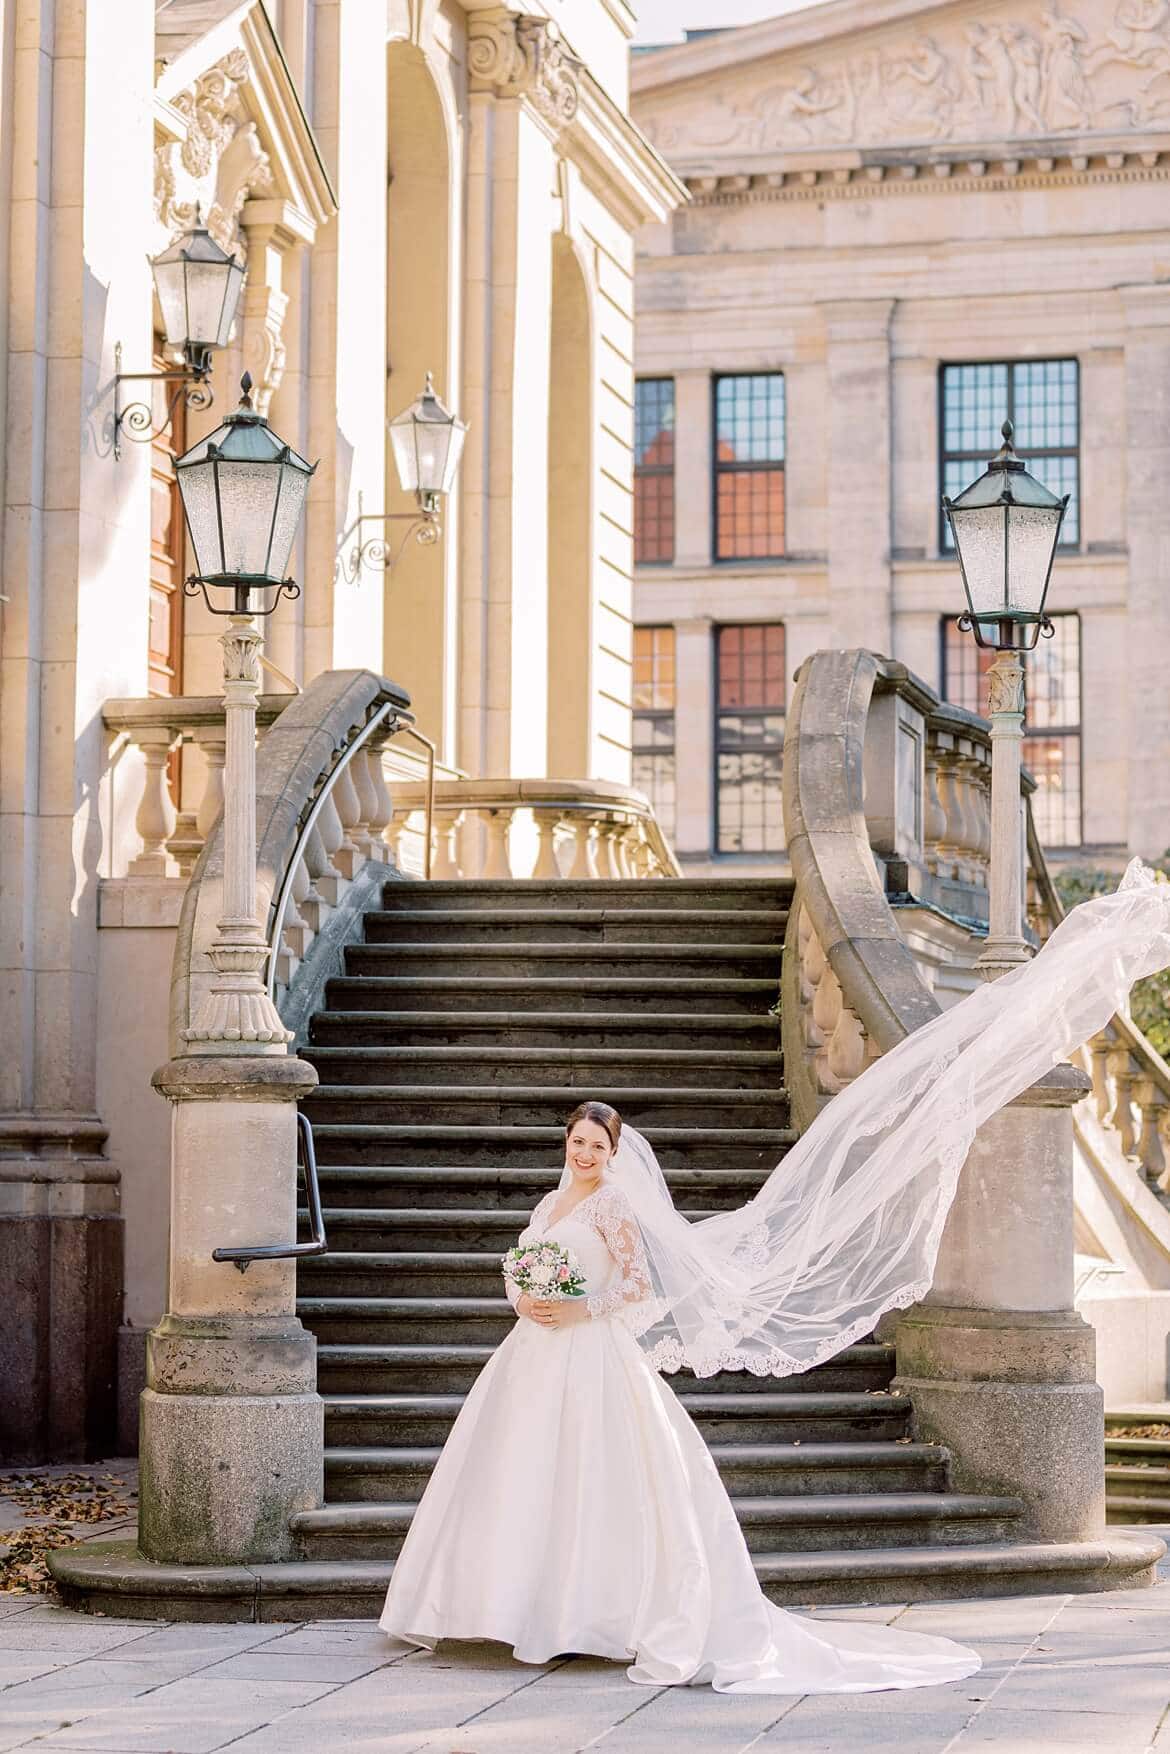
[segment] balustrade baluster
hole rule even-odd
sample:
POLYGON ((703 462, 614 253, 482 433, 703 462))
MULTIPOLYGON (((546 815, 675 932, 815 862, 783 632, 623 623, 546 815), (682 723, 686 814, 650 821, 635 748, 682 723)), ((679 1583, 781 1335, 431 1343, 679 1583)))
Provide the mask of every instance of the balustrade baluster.
POLYGON ((1092 1085, 1092 1097, 1097 1118, 1103 1124, 1108 1122, 1111 1104, 1108 1082, 1108 1054, 1115 1044, 1110 1033, 1106 1030, 1092 1037, 1087 1045, 1090 1059, 1089 1073, 1092 1085))
POLYGON ((331 793, 342 831, 342 841, 332 856, 334 865, 345 878, 352 880, 365 860, 359 839, 359 827, 361 819, 361 807, 354 781, 351 760, 338 774, 331 793))
POLYGON ((484 826, 486 843, 482 877, 493 880, 511 879, 513 875, 510 856, 509 833, 513 812, 510 807, 481 808, 477 813, 484 826))
POLYGON ((380 848, 380 836, 375 834, 372 821, 378 811, 378 800, 370 773, 370 760, 371 752, 368 744, 358 749, 350 763, 359 809, 359 820, 355 827, 354 840, 360 854, 366 862, 379 856, 375 849, 376 843, 380 848))
POLYGON ((537 834, 537 855, 532 877, 538 880, 559 879, 561 875, 560 867, 556 856, 555 835, 564 813, 561 809, 547 809, 536 807, 531 811, 537 834))
POLYGON ((370 818, 371 856, 386 863, 390 856, 390 850, 387 839, 387 831, 393 816, 393 800, 385 775, 384 755, 388 737, 379 736, 370 752, 368 765, 371 785, 374 796, 374 809, 370 818))
POLYGON ((593 833, 594 825, 591 819, 585 816, 575 816, 571 822, 574 838, 574 856, 568 875, 573 880, 592 880, 598 878, 598 869, 593 848, 593 833))
POLYGON ((463 809, 447 807, 435 810, 435 820, 432 877, 437 880, 455 880, 463 876, 458 857, 457 838, 465 813, 463 809))
POLYGON ((1110 1123, 1119 1135, 1119 1143, 1124 1156, 1135 1155, 1136 1141, 1133 1112, 1132 1096, 1136 1073, 1129 1048, 1125 1045, 1113 1048, 1108 1055, 1108 1068, 1113 1081, 1115 1097, 1110 1123))
POLYGON ((1141 1121, 1137 1152, 1142 1172, 1148 1182, 1157 1186, 1166 1168, 1166 1158, 1162 1147, 1160 1127, 1161 1116, 1166 1106, 1166 1099, 1159 1084, 1151 1075, 1136 1079, 1134 1093, 1141 1121))
POLYGON ((129 873, 136 876, 165 877, 172 873, 166 843, 175 826, 175 815, 167 784, 166 765, 177 733, 171 725, 141 726, 132 733, 133 742, 142 752, 144 763, 143 788, 135 819, 135 826, 141 841, 141 850, 128 864, 129 873))

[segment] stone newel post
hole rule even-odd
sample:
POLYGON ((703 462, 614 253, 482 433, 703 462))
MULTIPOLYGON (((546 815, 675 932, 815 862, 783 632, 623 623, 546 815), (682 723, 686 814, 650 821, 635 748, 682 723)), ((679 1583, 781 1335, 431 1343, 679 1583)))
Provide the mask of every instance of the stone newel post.
POLYGON ((188 1051, 156 1072, 153 1085, 173 1104, 168 1311, 148 1339, 147 1385, 141 1404, 142 1485, 139 1545, 146 1558, 189 1565, 278 1560, 292 1555, 289 1515, 322 1501, 323 1411, 315 1389, 315 1343, 295 1314, 295 1264, 290 1260, 255 1261, 246 1272, 212 1259, 214 1249, 294 1239, 296 1221, 296 1101, 317 1082, 313 1068, 288 1053, 290 1039, 262 982, 268 950, 256 918, 255 725, 261 634, 241 592, 223 638, 226 718, 222 907, 215 941, 207 952, 215 975, 193 1024, 181 1033, 188 1051))
POLYGON ((1062 1064, 981 1127, 964 1166, 942 1240, 933 1286, 926 1300, 902 1320, 897 1330, 898 1386, 914 1398, 916 1435, 947 1444, 955 1457, 954 1484, 960 1490, 998 1491, 1024 1500, 1026 1529, 1039 1540, 1070 1541, 1100 1537, 1104 1528, 1103 1396, 1095 1380, 1095 1333, 1073 1308, 1074 1268, 1071 1107, 1088 1090, 1088 1080, 1076 1068, 1062 1064))

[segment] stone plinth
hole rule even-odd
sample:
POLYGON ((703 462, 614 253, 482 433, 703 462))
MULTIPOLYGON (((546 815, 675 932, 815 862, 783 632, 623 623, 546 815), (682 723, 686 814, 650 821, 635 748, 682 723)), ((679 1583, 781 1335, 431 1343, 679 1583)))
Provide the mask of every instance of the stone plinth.
POLYGON ((962 1171, 958 1192, 944 1231, 932 1291, 898 1326, 896 1387, 913 1398, 916 1437, 946 1444, 954 1456, 952 1482, 957 1490, 1008 1493, 1023 1500, 1027 1532, 1046 1541, 1083 1541, 1102 1537, 1104 1526, 1103 1396, 1095 1381, 1094 1332, 1073 1309, 1072 1106, 1088 1083, 1076 1069, 1062 1065, 981 1127, 962 1171))
POLYGON ((315 1387, 315 1342, 295 1316, 295 1263, 291 1260, 258 1261, 245 1271, 212 1259, 213 1249, 294 1241, 296 1226, 296 1101, 317 1082, 312 1068, 294 1057, 199 1057, 173 1061, 155 1074, 154 1086, 173 1103, 171 1233, 167 1314, 150 1335, 141 1416, 140 1552, 149 1559, 193 1566, 287 1559, 293 1551, 289 1517, 321 1503, 323 1488, 323 1409, 315 1387))

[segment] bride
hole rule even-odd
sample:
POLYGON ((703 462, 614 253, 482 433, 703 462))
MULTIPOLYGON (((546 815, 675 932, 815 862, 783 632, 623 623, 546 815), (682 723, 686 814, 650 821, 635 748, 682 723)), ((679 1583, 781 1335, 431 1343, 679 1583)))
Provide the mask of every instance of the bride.
POLYGON ((659 1372, 688 1367, 699 1377, 730 1369, 777 1376, 807 1369, 869 1331, 882 1312, 915 1303, 929 1288, 942 1225, 976 1127, 1108 1022, 1136 980, 1170 963, 1170 888, 1134 862, 1117 892, 1076 907, 1032 962, 977 990, 901 1043, 838 1095, 745 1207, 691 1223, 676 1211, 651 1147, 604 1102, 584 1102, 569 1118, 561 1183, 538 1203, 522 1242, 555 1241, 573 1254, 585 1275, 585 1296, 540 1301, 506 1288, 519 1319, 468 1393, 397 1559, 380 1624, 389 1635, 430 1650, 441 1638, 501 1640, 525 1663, 572 1651, 630 1662, 629 1679, 649 1685, 710 1683, 717 1691, 798 1694, 910 1688, 960 1679, 980 1667, 977 1655, 947 1640, 878 1625, 814 1620, 782 1611, 763 1595, 732 1506, 702 1438, 659 1372))

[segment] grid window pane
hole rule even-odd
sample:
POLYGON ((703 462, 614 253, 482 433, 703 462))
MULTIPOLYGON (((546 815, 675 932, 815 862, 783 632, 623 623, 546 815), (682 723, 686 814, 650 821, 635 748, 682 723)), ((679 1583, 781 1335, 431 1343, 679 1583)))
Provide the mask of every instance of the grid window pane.
MULTIPOLYGON (((1025 671, 1025 733, 1023 762, 1038 783, 1031 803, 1041 843, 1051 846, 1076 846, 1082 843, 1081 808, 1081 667, 1079 618, 1074 612, 1053 616, 1056 632, 1051 640, 1041 639, 1035 650, 1022 654, 1025 671)), ((987 674, 996 654, 979 646, 950 619, 944 622, 943 696, 954 704, 988 716, 987 674)))
POLYGON ((674 429, 675 411, 674 380, 668 379, 638 379, 635 389, 635 497, 634 509, 635 559, 638 564, 669 564, 674 554, 674 429))
MULTIPOLYGON (((1061 531, 1061 546, 1079 546, 1079 366, 1076 359, 950 364, 940 367, 941 492, 953 499, 982 472, 1002 442, 1000 430, 1004 419, 1011 419, 1015 427, 1014 442, 1033 474, 1054 492, 1070 496, 1061 531)), ((944 515, 940 517, 940 547, 945 551, 953 550, 953 537, 944 515)))
POLYGON ((675 639, 673 626, 639 627, 634 630, 633 723, 633 785, 647 794, 666 839, 673 842, 676 825, 675 699, 675 639))
POLYGON ((781 373, 727 375, 715 379, 715 559, 774 558, 784 554, 785 530, 785 385, 781 373))
POLYGON ((718 630, 716 648, 717 694, 716 727, 716 850, 722 853, 783 851, 784 839, 781 793, 781 773, 785 699, 783 626, 776 624, 728 626, 718 630))

